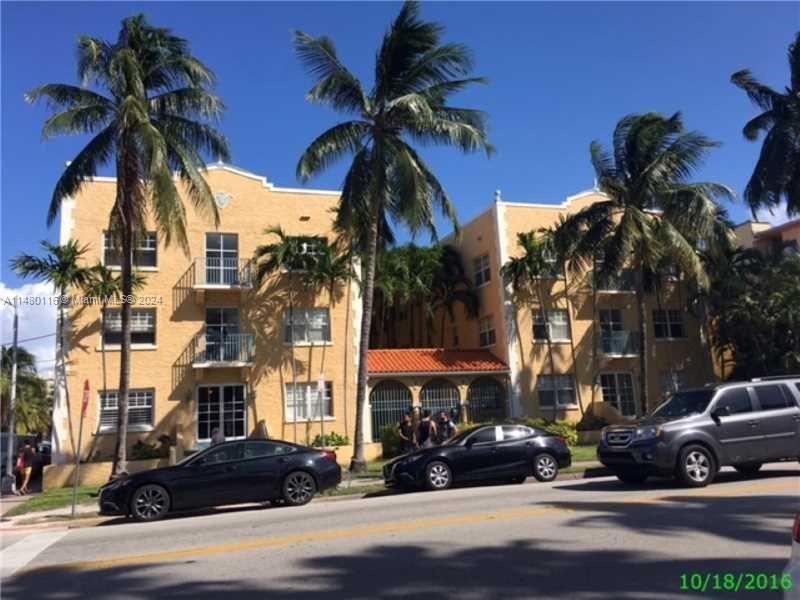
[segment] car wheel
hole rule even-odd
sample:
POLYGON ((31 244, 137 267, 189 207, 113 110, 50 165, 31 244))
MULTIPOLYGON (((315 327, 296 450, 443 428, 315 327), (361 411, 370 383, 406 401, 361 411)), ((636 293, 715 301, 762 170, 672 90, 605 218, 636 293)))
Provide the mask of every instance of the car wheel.
POLYGON ((539 481, 544 482, 549 482, 554 480, 558 474, 558 465, 554 457, 548 453, 541 453, 535 457, 533 473, 535 478, 539 481))
POLYGON ((296 471, 289 474, 284 480, 282 498, 286 505, 293 506, 301 506, 306 504, 311 501, 316 492, 316 483, 312 475, 304 471, 296 471))
POLYGON ((692 487, 703 487, 711 483, 715 476, 717 471, 714 457, 709 450, 702 446, 698 445, 689 445, 680 452, 677 469, 678 478, 686 485, 692 487))
POLYGON ((429 490, 443 490, 449 488, 452 483, 452 472, 450 468, 446 463, 439 461, 435 461, 426 466, 426 485, 429 490))
POLYGON ((137 521, 143 522, 159 520, 165 516, 169 510, 170 506, 170 498, 166 489, 159 485, 153 484, 147 484, 138 488, 132 495, 130 505, 130 512, 132 517, 137 521))
POLYGON ((625 470, 623 471, 615 471, 614 474, 621 482, 632 484, 640 484, 645 482, 648 477, 648 474, 644 472, 635 470, 625 470))
POLYGON ((742 475, 747 477, 756 475, 761 468, 763 463, 746 463, 742 464, 733 465, 736 470, 742 475))

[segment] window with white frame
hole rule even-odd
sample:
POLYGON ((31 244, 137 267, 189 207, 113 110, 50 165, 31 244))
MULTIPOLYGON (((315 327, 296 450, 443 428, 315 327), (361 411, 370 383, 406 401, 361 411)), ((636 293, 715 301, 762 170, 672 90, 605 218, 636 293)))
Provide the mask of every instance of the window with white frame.
POLYGON ((547 265, 548 272, 545 273, 545 277, 563 279, 562 267, 558 262, 556 253, 550 247, 545 247, 542 252, 542 256, 547 265))
MULTIPOLYGON (((147 232, 143 235, 135 237, 132 261, 135 268, 143 268, 141 267, 153 268, 157 267, 157 236, 156 232, 147 232)), ((108 267, 121 267, 121 251, 115 244, 108 232, 103 232, 103 255, 104 265, 108 267)))
POLYGON ((534 323, 533 327, 534 337, 535 341, 546 341, 548 328, 550 335, 550 340, 554 342, 567 342, 571 339, 568 315, 566 310, 557 309, 546 311, 547 321, 545 324, 544 311, 536 311, 534 314, 534 323))
POLYGON ((600 375, 600 381, 603 401, 613 405, 623 416, 633 416, 636 412, 632 377, 630 373, 605 373, 600 375))
MULTIPOLYGON (((131 344, 140 345, 156 345, 156 309, 131 309, 131 344)), ((104 343, 111 345, 122 345, 122 319, 120 310, 109 310, 106 315, 103 331, 104 343)))
POLYGON ((286 418, 288 422, 313 420, 321 418, 333 418, 333 403, 332 382, 326 381, 322 392, 317 382, 311 383, 286 384, 285 407, 286 418))
POLYGON ((283 314, 284 332, 284 342, 298 344, 331 342, 331 336, 329 312, 327 308, 320 308, 304 309, 300 308, 292 311, 286 309, 283 314))
POLYGON ((571 408, 577 406, 575 385, 574 380, 572 375, 539 375, 537 382, 537 389, 540 407, 547 408, 571 408))
MULTIPOLYGON (((129 431, 144 431, 152 429, 153 425, 154 399, 154 390, 147 390, 134 389, 129 391, 128 400, 128 425, 129 431)), ((112 390, 100 394, 100 432, 116 431, 118 415, 118 391, 112 390)))
POLYGON ((489 254, 485 254, 473 260, 474 285, 477 287, 488 283, 491 279, 491 270, 489 254))
POLYGON ((685 371, 681 370, 671 370, 667 371, 662 371, 659 375, 659 385, 662 396, 666 396, 672 394, 681 389, 688 387, 688 377, 685 371))
POLYGON ((656 339, 677 339, 685 337, 685 330, 683 316, 683 312, 679 310, 653 310, 653 314, 654 334, 656 339))
POLYGON ((496 336, 493 321, 493 317, 490 315, 480 319, 479 324, 479 346, 484 347, 494 345, 496 341, 496 336))
POLYGON ((613 336, 615 332, 623 331, 623 326, 622 313, 620 309, 599 309, 599 317, 601 332, 602 336, 613 336))
POLYGON ((323 237, 295 237, 291 239, 296 243, 298 255, 294 256, 292 262, 287 266, 288 270, 301 272, 307 270, 312 259, 322 253, 324 247, 327 243, 327 239, 323 237))

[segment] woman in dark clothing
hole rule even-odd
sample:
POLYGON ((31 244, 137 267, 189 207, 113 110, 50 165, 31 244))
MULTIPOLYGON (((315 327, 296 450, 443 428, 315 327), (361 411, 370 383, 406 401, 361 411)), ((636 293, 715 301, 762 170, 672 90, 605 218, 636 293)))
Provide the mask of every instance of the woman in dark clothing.
POLYGON ((415 439, 415 432, 413 423, 409 414, 405 414, 398 426, 398 432, 401 439, 402 450, 403 454, 411 452, 416 448, 415 439))
POLYGON ((425 410, 423 414, 423 419, 420 421, 417 434, 417 442, 421 448, 428 448, 434 446, 433 441, 436 436, 436 424, 431 417, 431 413, 430 410, 425 410))

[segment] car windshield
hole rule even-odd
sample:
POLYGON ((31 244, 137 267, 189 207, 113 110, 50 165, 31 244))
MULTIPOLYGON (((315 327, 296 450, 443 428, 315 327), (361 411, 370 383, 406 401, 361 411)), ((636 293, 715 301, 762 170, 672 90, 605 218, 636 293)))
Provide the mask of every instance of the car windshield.
POLYGON ((656 418, 671 420, 702 413, 708 406, 713 396, 713 390, 695 390, 689 391, 677 392, 666 401, 657 407, 649 416, 656 418))

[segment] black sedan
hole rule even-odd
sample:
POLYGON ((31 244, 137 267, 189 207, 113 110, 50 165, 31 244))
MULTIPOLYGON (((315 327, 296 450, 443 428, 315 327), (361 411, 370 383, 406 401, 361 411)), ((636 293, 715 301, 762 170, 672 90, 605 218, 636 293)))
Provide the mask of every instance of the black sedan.
POLYGON ((454 482, 504 480, 521 483, 531 474, 540 481, 551 481, 556 478, 559 469, 571 465, 571 454, 564 439, 539 429, 516 424, 501 424, 481 427, 461 433, 441 446, 423 449, 395 458, 384 466, 383 474, 386 485, 425 487, 434 490, 448 489, 454 482))
POLYGON ((219 444, 189 457, 173 466, 141 472, 110 482, 101 488, 99 500, 101 514, 130 516, 139 521, 153 521, 164 517, 168 512, 214 506, 267 501, 280 501, 293 507, 308 503, 316 493, 337 486, 341 480, 341 471, 334 452, 322 451, 278 440, 242 440, 219 444))

